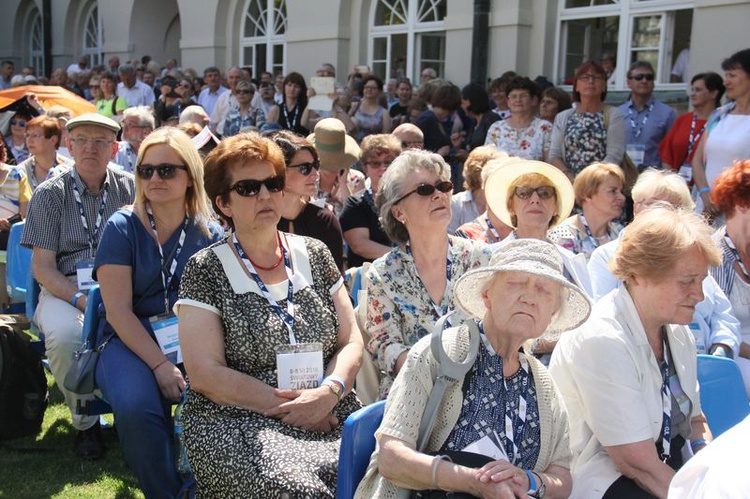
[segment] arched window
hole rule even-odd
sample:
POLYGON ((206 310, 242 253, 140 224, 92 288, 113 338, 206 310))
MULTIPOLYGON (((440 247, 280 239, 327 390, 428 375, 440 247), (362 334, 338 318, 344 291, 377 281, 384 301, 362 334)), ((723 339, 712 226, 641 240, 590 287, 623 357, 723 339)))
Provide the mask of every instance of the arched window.
POLYGON ((445 50, 446 46, 444 24, 447 8, 447 0, 379 0, 373 4, 371 18, 369 59, 372 71, 383 79, 408 77, 417 82, 420 71, 426 67, 432 67, 442 78, 445 74, 445 50))
POLYGON ((44 74, 44 48, 43 38, 42 19, 38 9, 34 9, 30 15, 29 30, 30 35, 29 42, 29 65, 34 68, 34 74, 39 75, 44 74))
POLYGON ((102 25, 99 15, 97 2, 93 2, 89 7, 84 19, 83 48, 83 54, 89 56, 90 64, 91 67, 102 64, 102 48, 103 44, 102 25))
POLYGON ((251 71, 252 76, 256 78, 264 71, 268 71, 274 74, 284 73, 285 48, 284 37, 287 27, 287 19, 286 0, 248 0, 246 6, 241 30, 242 34, 240 41, 241 57, 241 65, 251 71))

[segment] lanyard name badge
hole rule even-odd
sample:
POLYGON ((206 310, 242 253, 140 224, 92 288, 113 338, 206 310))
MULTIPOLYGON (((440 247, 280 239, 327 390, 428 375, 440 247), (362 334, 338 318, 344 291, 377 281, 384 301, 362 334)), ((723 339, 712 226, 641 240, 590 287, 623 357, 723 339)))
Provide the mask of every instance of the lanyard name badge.
POLYGON ((93 279, 94 260, 93 256, 96 249, 97 237, 101 227, 107 199, 108 195, 108 184, 105 184, 102 194, 102 199, 95 223, 93 231, 89 228, 89 224, 84 209, 82 200, 74 174, 71 174, 71 181, 75 200, 78 208, 81 221, 87 236, 90 253, 90 258, 80 259, 76 264, 76 273, 78 289, 81 291, 87 291, 93 287, 96 283, 93 279))
POLYGON ((671 435, 672 431, 671 424, 671 390, 669 384, 669 350, 668 343, 666 339, 666 335, 664 335, 663 342, 663 351, 664 361, 661 367, 662 385, 661 395, 662 395, 663 416, 661 436, 662 434, 662 450, 661 457, 664 463, 670 458, 671 435))
POLYGON ((320 385, 324 376, 322 344, 317 342, 311 343, 298 343, 294 334, 295 319, 294 315, 292 270, 290 257, 287 248, 283 245, 279 236, 279 245, 282 252, 288 282, 286 302, 286 309, 282 308, 274 298, 260 277, 238 241, 236 235, 233 235, 233 242, 241 260, 258 287, 262 295, 268 302, 271 308, 287 327, 289 338, 289 344, 275 347, 277 362, 277 388, 297 390, 316 388, 320 385))
POLYGON ((185 242, 187 225, 189 220, 186 216, 182 225, 181 232, 169 263, 160 244, 153 213, 150 207, 147 203, 146 210, 159 252, 160 258, 160 268, 164 293, 164 313, 153 316, 149 318, 156 340, 166 358, 175 365, 182 363, 182 355, 179 341, 178 326, 178 319, 174 313, 169 310, 169 288, 176 272, 178 259, 185 242))
POLYGON ((678 172, 679 175, 689 184, 692 180, 692 166, 690 159, 696 144, 699 142, 706 125, 705 122, 697 133, 695 131, 697 118, 694 112, 693 114, 689 136, 687 153, 685 159, 678 172))
MULTIPOLYGON (((640 126, 637 126, 634 117, 633 108, 632 104, 628 110, 628 114, 630 127, 633 133, 634 140, 638 140, 644 129, 648 121, 650 114, 654 106, 653 101, 649 106, 642 120, 640 120, 640 126)), ((644 166, 646 146, 643 144, 638 144, 632 143, 626 145, 626 152, 631 159, 638 167, 640 169, 644 166)))

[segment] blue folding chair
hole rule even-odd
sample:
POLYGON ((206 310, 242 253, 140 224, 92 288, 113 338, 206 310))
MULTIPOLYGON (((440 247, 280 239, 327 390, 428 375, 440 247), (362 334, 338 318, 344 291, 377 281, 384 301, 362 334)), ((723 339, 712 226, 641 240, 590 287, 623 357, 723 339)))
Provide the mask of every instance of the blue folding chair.
POLYGON ((733 360, 715 356, 700 354, 697 361, 698 379, 700 386, 701 405, 714 438, 718 436, 744 419, 750 412, 750 408, 743 381, 739 368, 733 360))
POLYGON ((381 423, 385 406, 385 401, 379 401, 355 412, 348 417, 344 424, 340 449, 337 484, 337 499, 352 499, 357 487, 364 476, 371 456, 376 447, 375 432, 381 423))
MULTIPOLYGON (((46 354, 46 348, 44 339, 44 335, 38 327, 34 320, 34 316, 38 301, 41 288, 38 282, 34 277, 33 272, 29 271, 26 277, 25 296, 25 304, 26 314, 30 321, 30 332, 40 340, 31 342, 31 347, 43 358, 46 354)), ((47 359, 43 359, 43 364, 49 371, 49 364, 47 359)))
MULTIPOLYGON (((92 347, 96 345, 96 336, 103 312, 103 305, 99 285, 95 285, 88 292, 86 309, 84 315, 84 320, 81 339, 84 343, 88 338, 92 347)), ((96 399, 82 402, 79 398, 76 407, 76 413, 83 415, 97 415, 111 413, 113 408, 107 402, 98 396, 96 399)))
POLYGON ((11 226, 7 244, 6 265, 6 280, 7 292, 10 298, 18 302, 26 302, 26 297, 28 277, 31 272, 31 265, 32 249, 21 246, 21 237, 26 223, 22 221, 11 226))

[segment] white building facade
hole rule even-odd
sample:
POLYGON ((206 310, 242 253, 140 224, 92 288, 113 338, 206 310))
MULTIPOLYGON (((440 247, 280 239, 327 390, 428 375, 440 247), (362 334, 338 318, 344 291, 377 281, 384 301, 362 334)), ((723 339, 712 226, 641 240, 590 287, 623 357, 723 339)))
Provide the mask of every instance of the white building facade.
MULTIPOLYGON (((195 68, 200 74, 205 67, 216 65, 223 69, 236 65, 251 68, 254 77, 264 70, 285 73, 296 70, 309 77, 323 61, 335 64, 341 82, 356 65, 368 65, 380 77, 408 77, 417 82, 422 67, 434 67, 439 75, 461 85, 470 80, 475 1, 471 0, 4 0, 0 22, 0 59, 12 59, 18 72, 22 66, 33 66, 40 75, 69 64, 85 53, 96 65, 117 54, 123 62, 147 54, 162 64, 169 58, 176 58, 180 66, 195 68), (44 67, 46 53, 51 59, 51 67, 44 67), (49 22, 45 24, 43 12, 49 11, 49 22)), ((720 68, 721 59, 749 46, 750 0, 485 0, 489 4, 488 57, 487 77, 493 78, 510 69, 533 77, 543 75, 556 84, 569 82, 577 65, 588 59, 600 60, 605 52, 617 57, 616 90, 625 90, 625 72, 631 60, 648 59, 657 71, 657 89, 667 90, 685 87, 670 82, 670 72, 680 53, 689 48, 690 74, 720 68)))

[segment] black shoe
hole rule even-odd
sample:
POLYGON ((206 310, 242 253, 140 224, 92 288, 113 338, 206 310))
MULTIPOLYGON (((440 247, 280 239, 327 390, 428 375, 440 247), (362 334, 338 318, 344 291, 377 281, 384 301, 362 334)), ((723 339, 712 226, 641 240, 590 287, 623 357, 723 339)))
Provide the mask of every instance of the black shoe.
POLYGON ((103 458, 105 452, 105 448, 102 437, 100 424, 97 420, 96 424, 87 430, 77 432, 75 440, 75 452, 77 456, 85 460, 97 460, 103 458))

